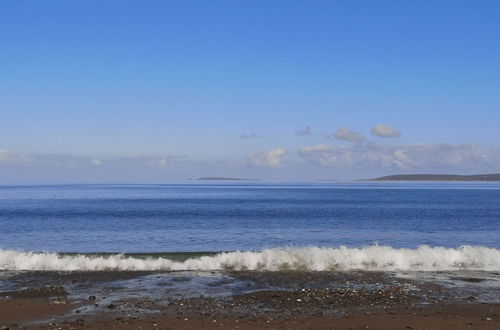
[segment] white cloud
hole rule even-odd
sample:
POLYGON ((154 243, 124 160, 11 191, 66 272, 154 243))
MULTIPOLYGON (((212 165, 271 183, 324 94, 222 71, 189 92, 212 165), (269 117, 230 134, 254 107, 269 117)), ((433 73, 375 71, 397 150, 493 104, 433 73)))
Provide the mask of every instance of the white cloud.
POLYGON ((31 156, 22 154, 13 153, 3 149, 0 149, 0 164, 3 163, 27 163, 32 161, 33 159, 31 156))
POLYGON ((378 124, 373 127, 371 131, 373 135, 374 135, 385 138, 397 137, 401 137, 401 133, 395 129, 391 126, 387 125, 378 124))
POLYGON ((9 160, 10 156, 8 151, 6 150, 0 149, 0 162, 7 161, 9 160))
POLYGON ((276 148, 263 153, 255 153, 248 155, 246 160, 246 164, 250 166, 261 167, 270 167, 272 168, 281 167, 282 157, 285 152, 285 150, 281 148, 276 148))
POLYGON ((336 168, 389 168, 405 170, 413 169, 428 170, 441 170, 467 168, 476 169, 493 164, 496 157, 482 149, 478 144, 455 145, 451 144, 422 144, 404 145, 384 146, 372 143, 357 144, 350 147, 340 146, 331 146, 322 144, 314 146, 306 146, 299 149, 299 155, 317 165, 336 168))
POLYGON ((125 158, 113 159, 112 162, 116 165, 124 165, 145 166, 151 166, 161 168, 169 167, 176 161, 187 157, 182 156, 167 155, 147 155, 143 156, 138 156, 125 158))
POLYGON ((79 156, 63 154, 21 154, 9 152, 5 150, 0 150, 0 165, 19 166, 42 167, 56 167, 60 168, 65 167, 77 168, 77 167, 100 166, 108 165, 111 166, 152 166, 161 168, 169 166, 172 162, 184 158, 183 156, 165 155, 157 155, 139 156, 123 158, 109 158, 105 161, 92 157, 79 156))
POLYGON ((299 130, 294 133, 294 135, 301 136, 309 136, 314 135, 310 126, 307 126, 303 129, 299 130))
POLYGON ((353 131, 351 131, 348 127, 342 126, 337 129, 337 130, 334 135, 334 137, 340 140, 342 140, 359 143, 364 141, 365 137, 361 134, 357 132, 353 131))
POLYGON ((349 148, 343 146, 337 147, 331 146, 324 144, 320 144, 315 146, 306 146, 299 149, 299 155, 302 157, 322 166, 331 167, 342 167, 347 166, 353 162, 352 153, 349 148))

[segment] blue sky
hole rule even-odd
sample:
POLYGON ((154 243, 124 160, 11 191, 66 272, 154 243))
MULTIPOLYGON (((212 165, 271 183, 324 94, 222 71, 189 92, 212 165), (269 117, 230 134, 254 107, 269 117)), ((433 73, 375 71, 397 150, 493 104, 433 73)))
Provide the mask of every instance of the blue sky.
POLYGON ((0 180, 4 182, 160 182, 210 175, 253 177, 272 180, 348 179, 406 172, 499 172, 500 72, 500 1, 115 1, 3 1, 0 13, 0 109, 3 118, 0 133, 0 180), (381 131, 392 128, 394 133, 384 137, 371 132, 377 124, 381 131))

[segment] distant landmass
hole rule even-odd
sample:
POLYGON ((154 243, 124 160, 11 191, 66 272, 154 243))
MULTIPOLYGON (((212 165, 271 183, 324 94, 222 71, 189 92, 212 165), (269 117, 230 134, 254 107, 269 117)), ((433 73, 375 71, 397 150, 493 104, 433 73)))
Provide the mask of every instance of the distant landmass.
POLYGON ((237 178, 225 177, 201 177, 196 179, 196 180, 203 181, 256 181, 258 180, 252 179, 237 178))
POLYGON ((467 175, 461 175, 439 174, 404 174, 402 175, 395 175, 385 176, 368 180, 371 181, 500 181, 500 174, 489 174, 467 175))

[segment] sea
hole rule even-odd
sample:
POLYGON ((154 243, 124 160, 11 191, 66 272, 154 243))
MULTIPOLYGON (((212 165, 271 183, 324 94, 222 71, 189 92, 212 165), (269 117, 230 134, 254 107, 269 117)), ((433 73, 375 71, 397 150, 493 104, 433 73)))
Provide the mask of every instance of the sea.
POLYGON ((356 270, 377 271, 443 271, 458 270, 500 272, 500 183, 416 182, 292 183, 287 184, 238 181, 177 184, 136 184, 0 186, 0 271, 96 271, 119 270, 157 271, 265 270, 342 271, 356 270))

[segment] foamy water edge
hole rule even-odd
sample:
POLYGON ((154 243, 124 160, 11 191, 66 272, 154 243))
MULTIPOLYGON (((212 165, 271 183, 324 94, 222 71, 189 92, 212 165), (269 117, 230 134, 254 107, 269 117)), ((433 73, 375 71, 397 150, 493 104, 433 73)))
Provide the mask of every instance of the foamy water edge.
POLYGON ((436 271, 459 270, 500 271, 500 250, 481 246, 463 246, 456 248, 421 246, 415 249, 397 248, 386 246, 373 245, 360 248, 352 248, 344 246, 333 248, 318 247, 284 248, 265 249, 260 251, 224 252, 215 255, 192 258, 181 262, 162 257, 139 258, 120 254, 103 256, 87 255, 65 255, 49 252, 30 252, 0 249, 0 270, 17 271, 122 271, 173 271, 194 270, 198 271, 237 270, 275 271, 286 270, 315 271, 341 270, 390 271, 436 271))

